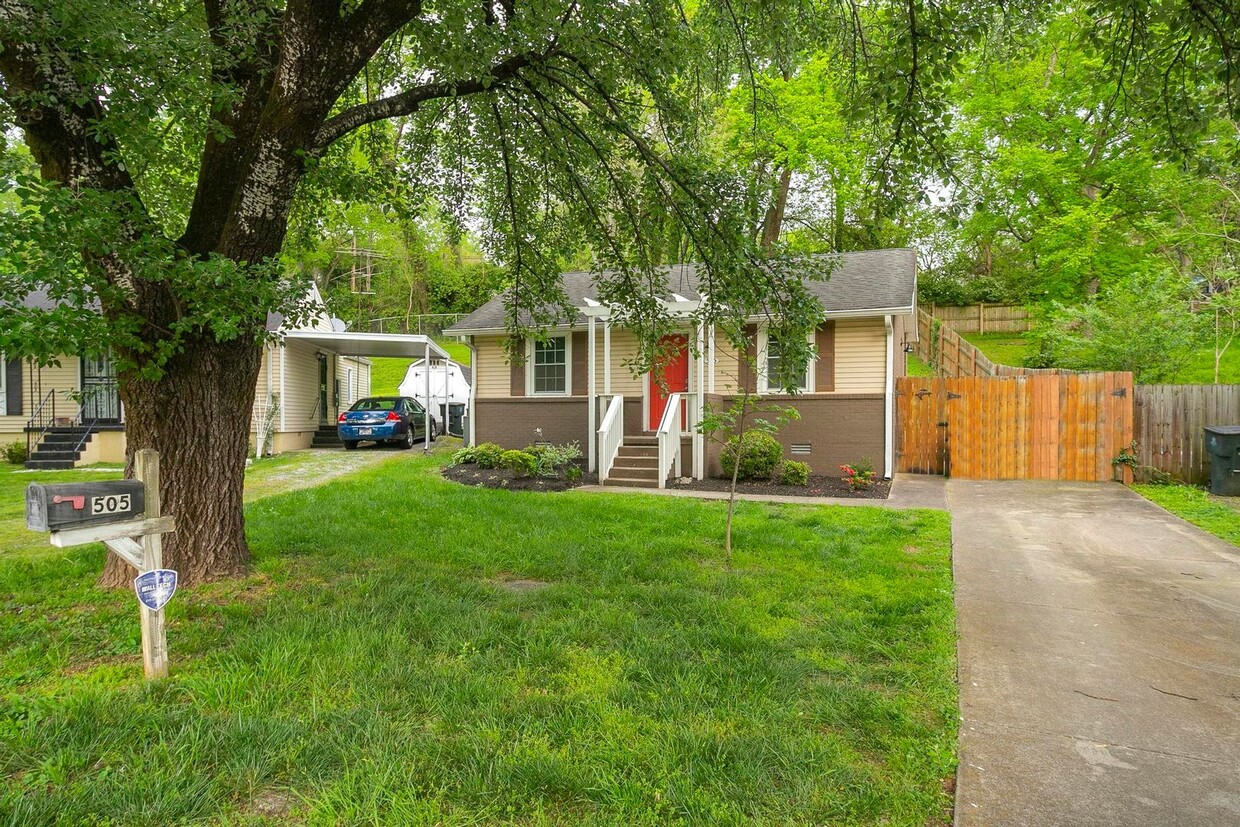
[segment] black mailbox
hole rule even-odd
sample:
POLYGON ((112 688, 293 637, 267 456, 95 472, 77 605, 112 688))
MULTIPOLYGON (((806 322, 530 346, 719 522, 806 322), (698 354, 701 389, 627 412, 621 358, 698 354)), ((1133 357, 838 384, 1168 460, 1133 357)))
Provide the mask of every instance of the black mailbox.
POLYGON ((1210 492, 1216 495, 1227 496, 1240 496, 1240 425, 1205 427, 1205 448, 1210 457, 1210 492))
POLYGON ((73 483, 47 485, 33 484, 28 486, 26 494, 26 520, 28 529, 39 531, 55 531, 71 528, 141 519, 145 511, 144 483, 134 480, 73 483))

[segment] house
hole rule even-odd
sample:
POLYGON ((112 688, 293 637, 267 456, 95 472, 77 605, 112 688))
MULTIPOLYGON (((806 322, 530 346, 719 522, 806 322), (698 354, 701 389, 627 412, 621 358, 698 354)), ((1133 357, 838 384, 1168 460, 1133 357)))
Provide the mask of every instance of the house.
MULTIPOLYGON (((268 316, 267 328, 280 337, 266 344, 251 419, 251 439, 256 451, 276 453, 312 447, 336 445, 336 415, 370 392, 370 356, 446 359, 448 354, 424 336, 348 332, 341 321, 331 317, 315 285, 310 285, 308 299, 315 311, 307 323, 291 328, 278 313, 268 316)), ((4 359, 0 395, 0 446, 24 440, 32 449, 28 468, 65 468, 97 462, 124 462, 126 445, 124 408, 119 399, 115 370, 109 355, 63 354, 55 365, 44 368, 24 359, 4 359)), ((53 305, 45 293, 32 293, 24 301, 29 308, 50 309, 53 305)))
POLYGON ((894 381, 905 373, 906 345, 915 334, 916 255, 912 249, 890 249, 819 258, 830 279, 806 283, 821 304, 825 319, 812 335, 817 357, 808 365, 799 393, 792 396, 768 386, 769 371, 778 361, 778 347, 760 317, 750 318, 748 359, 741 358, 721 333, 695 326, 690 315, 706 298, 699 291, 699 266, 690 264, 668 266, 663 301, 673 315, 684 315, 684 326, 669 343, 676 356, 665 366, 666 393, 652 375, 633 376, 625 366, 638 352, 635 335, 610 321, 609 309, 594 299, 593 276, 583 271, 563 274, 563 288, 578 313, 573 321, 548 330, 545 341, 527 340, 523 364, 510 364, 505 355, 505 309, 501 295, 445 331, 463 338, 473 350, 474 381, 469 440, 519 448, 537 441, 580 443, 603 481, 662 486, 673 472, 699 478, 720 474, 719 445, 694 431, 706 405, 727 406, 743 386, 765 398, 797 407, 801 417, 778 433, 786 458, 807 462, 815 474, 839 474, 839 465, 868 457, 886 478, 894 472, 894 381), (667 414, 673 393, 681 415, 667 414), (647 473, 631 473, 637 465, 656 469, 647 473))

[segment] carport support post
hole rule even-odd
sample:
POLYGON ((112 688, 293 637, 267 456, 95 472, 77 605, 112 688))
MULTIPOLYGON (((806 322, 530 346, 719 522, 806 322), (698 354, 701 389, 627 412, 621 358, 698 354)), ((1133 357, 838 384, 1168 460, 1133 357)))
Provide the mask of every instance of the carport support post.
POLYGON ((431 352, 429 344, 424 348, 425 357, 424 359, 425 375, 425 397, 426 403, 424 407, 424 454, 428 454, 430 450, 430 426, 431 416, 430 412, 431 400, 431 383, 430 379, 431 371, 431 352))
MULTIPOLYGON (((163 609, 152 611, 143 605, 140 609, 141 627, 141 641, 145 676, 148 681, 168 677, 168 658, 165 621, 163 609)), ((159 453, 153 449, 145 448, 137 451, 135 457, 135 478, 144 483, 145 517, 151 519, 161 516, 159 453)), ((141 542, 144 572, 162 568, 162 535, 157 533, 142 535, 141 542)))

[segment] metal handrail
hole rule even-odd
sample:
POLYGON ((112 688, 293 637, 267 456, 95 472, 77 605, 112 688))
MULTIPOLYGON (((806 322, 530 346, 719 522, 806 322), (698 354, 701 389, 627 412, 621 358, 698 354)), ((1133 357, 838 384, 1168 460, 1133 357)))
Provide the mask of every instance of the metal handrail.
POLYGON ((33 452, 33 445, 41 444, 44 438, 55 422, 55 389, 48 392, 36 408, 26 425, 27 447, 27 457, 33 452), (51 406, 50 416, 46 417, 46 423, 40 426, 40 416, 50 400, 51 406), (42 427, 37 440, 32 441, 32 435, 35 429, 42 427))
POLYGON ((668 398, 656 435, 658 446, 658 488, 665 488, 668 472, 674 467, 676 477, 681 476, 681 436, 682 430, 681 393, 672 393, 668 398))
POLYGON ((613 395, 609 403, 607 410, 597 431, 598 445, 599 467, 598 471, 600 485, 607 479, 623 441, 623 395, 613 395))

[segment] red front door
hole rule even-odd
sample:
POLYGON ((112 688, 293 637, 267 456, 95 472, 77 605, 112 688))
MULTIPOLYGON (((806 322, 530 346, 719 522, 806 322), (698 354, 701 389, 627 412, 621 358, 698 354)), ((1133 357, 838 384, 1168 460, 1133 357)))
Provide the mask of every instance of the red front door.
MULTIPOLYGON (((649 418, 648 429, 652 431, 657 430, 665 410, 669 395, 673 393, 687 393, 688 389, 689 368, 688 339, 683 335, 664 336, 660 341, 666 349, 667 354, 648 376, 649 400, 649 418), (660 387, 658 376, 662 378, 664 387, 660 387)), ((682 401, 682 418, 684 406, 682 401)))

